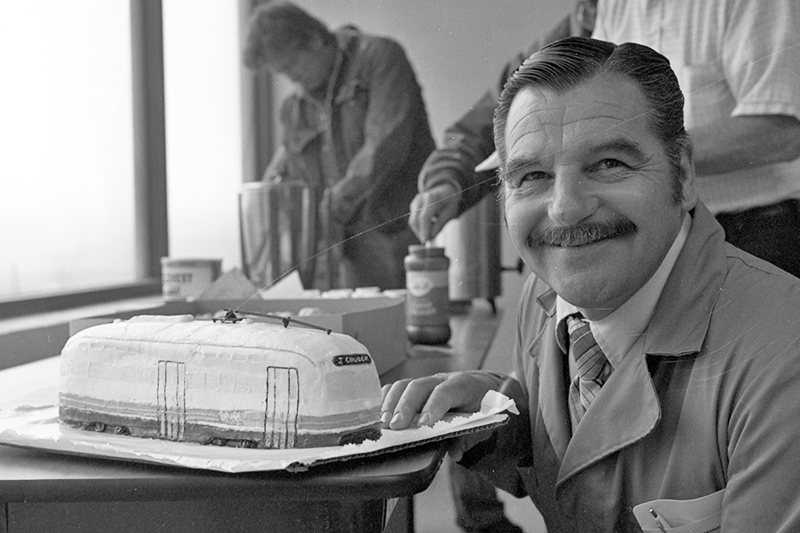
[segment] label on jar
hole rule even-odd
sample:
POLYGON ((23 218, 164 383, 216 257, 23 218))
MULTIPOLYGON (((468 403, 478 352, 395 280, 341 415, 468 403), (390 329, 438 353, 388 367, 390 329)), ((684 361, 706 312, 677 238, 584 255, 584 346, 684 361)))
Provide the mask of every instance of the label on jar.
POLYGON ((409 295, 415 297, 424 297, 433 290, 439 288, 448 288, 448 275, 447 271, 408 271, 406 274, 406 282, 409 295))
POLYGON ((423 326, 445 324, 449 323, 449 300, 447 271, 408 271, 407 278, 408 299, 407 304, 407 319, 409 324, 423 326))

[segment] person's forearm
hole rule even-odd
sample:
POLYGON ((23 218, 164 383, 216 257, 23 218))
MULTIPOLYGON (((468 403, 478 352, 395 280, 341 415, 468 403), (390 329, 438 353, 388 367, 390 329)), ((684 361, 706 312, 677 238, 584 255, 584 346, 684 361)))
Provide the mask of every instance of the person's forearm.
POLYGON ((727 118, 689 131, 694 145, 694 158, 696 171, 699 176, 725 173, 745 168, 752 168, 775 163, 790 161, 800 157, 800 121, 793 117, 781 115, 769 115, 767 116, 743 116, 727 118))

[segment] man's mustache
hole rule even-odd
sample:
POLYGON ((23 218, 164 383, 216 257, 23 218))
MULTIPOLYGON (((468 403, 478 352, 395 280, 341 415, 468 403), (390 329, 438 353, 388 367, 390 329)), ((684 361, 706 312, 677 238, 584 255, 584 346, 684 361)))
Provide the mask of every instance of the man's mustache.
POLYGON ((589 222, 575 226, 561 226, 548 228, 540 232, 534 232, 527 239, 528 246, 579 246, 636 232, 638 228, 633 222, 626 218, 595 222, 589 222))

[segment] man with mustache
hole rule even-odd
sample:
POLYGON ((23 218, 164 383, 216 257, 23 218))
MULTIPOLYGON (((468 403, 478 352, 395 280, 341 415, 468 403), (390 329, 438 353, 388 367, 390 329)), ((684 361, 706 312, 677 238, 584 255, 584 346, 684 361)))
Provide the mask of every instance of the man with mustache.
POLYGON ((529 246, 578 246, 588 244, 605 239, 613 238, 637 231, 635 223, 626 218, 597 222, 590 222, 577 226, 551 227, 539 232, 532 233, 526 241, 529 246))
POLYGON ((509 79, 496 111, 494 127, 507 226, 512 243, 532 272, 521 297, 514 354, 515 378, 479 372, 459 372, 397 382, 385 387, 382 420, 389 429, 407 428, 419 412, 418 425, 432 425, 448 411, 477 411, 487 390, 500 390, 514 399, 521 412, 501 428, 457 438, 451 452, 454 458, 516 495, 528 495, 543 516, 549 532, 662 531, 692 524, 697 531, 800 531, 800 481, 793 472, 800 459, 800 279, 724 242, 724 232, 697 196, 691 142, 683 125, 683 97, 668 60, 647 46, 575 37, 558 41, 531 56, 509 79))

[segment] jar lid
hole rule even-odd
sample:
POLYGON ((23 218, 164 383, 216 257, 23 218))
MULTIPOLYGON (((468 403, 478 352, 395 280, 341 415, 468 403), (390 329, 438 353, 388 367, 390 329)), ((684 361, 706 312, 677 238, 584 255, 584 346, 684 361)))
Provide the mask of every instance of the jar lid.
POLYGON ((426 257, 443 256, 445 251, 443 247, 435 247, 429 246, 422 244, 413 244, 409 246, 409 253, 415 255, 426 257))

